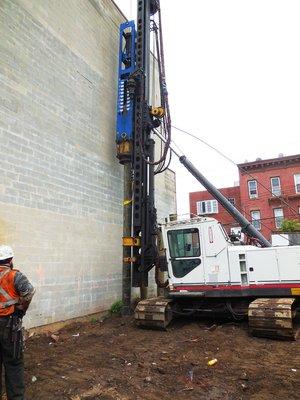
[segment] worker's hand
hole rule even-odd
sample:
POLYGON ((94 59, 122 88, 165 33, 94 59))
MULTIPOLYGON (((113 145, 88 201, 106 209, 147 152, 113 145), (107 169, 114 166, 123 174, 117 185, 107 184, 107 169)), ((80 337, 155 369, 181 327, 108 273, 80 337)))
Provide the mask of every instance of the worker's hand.
POLYGON ((23 314, 25 314, 28 308, 31 301, 32 300, 25 300, 25 299, 21 297, 19 300, 19 302, 16 306, 16 309, 21 310, 25 313, 23 314))

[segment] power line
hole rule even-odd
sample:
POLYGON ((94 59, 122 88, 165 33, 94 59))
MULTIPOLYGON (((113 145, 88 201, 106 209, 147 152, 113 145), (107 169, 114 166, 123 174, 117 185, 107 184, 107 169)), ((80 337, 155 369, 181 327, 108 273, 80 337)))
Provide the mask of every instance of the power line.
POLYGON ((253 176, 247 171, 243 168, 237 165, 237 163, 235 162, 215 147, 209 144, 209 143, 195 135, 187 131, 172 125, 171 127, 177 130, 190 136, 204 144, 216 152, 221 156, 234 165, 240 170, 242 171, 254 180, 255 180, 265 189, 270 193, 272 194, 272 197, 277 197, 282 202, 288 206, 295 214, 296 215, 298 215, 298 211, 297 211, 292 207, 284 200, 270 191, 270 189, 260 182, 257 178, 253 176))

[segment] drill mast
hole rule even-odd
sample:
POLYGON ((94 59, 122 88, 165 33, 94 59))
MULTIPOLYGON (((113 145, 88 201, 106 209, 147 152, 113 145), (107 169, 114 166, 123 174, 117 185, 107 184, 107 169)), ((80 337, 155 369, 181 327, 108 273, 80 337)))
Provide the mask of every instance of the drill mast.
POLYGON ((156 241, 157 228, 156 221, 156 211, 154 197, 154 176, 165 169, 165 162, 169 145, 170 123, 168 102, 165 87, 160 12, 158 0, 138 0, 137 9, 137 24, 136 29, 133 21, 123 23, 120 28, 119 80, 118 91, 117 136, 117 156, 120 162, 125 168, 124 180, 132 182, 132 191, 131 196, 127 186, 127 196, 124 200, 124 208, 127 208, 131 199, 132 216, 124 209, 124 214, 123 263, 127 265, 127 269, 132 268, 132 287, 148 287, 148 272, 156 263, 158 256, 156 241), (153 33, 155 37, 156 56, 158 63, 161 102, 160 107, 151 107, 150 102, 149 90, 150 82, 150 37, 153 33), (154 161, 154 152, 155 142, 152 136, 153 131, 161 126, 161 134, 167 140, 162 156, 158 161, 154 161), (131 234, 129 235, 129 224, 131 234))

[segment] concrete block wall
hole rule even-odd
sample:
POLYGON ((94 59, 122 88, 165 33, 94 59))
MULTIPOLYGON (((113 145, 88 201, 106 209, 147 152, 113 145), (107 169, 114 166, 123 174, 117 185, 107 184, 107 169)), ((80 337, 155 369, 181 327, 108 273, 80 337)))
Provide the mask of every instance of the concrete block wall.
POLYGON ((175 172, 169 169, 168 169, 163 173, 155 176, 155 184, 156 188, 155 192, 155 196, 157 204, 157 219, 159 223, 164 221, 165 217, 169 217, 169 214, 176 213, 177 208, 176 199, 175 173, 175 172))
MULTIPOLYGON (((107 0, 0 0, 0 242, 13 245, 16 255, 16 266, 26 273, 37 288, 37 292, 26 321, 27 327, 46 324, 95 312, 106 309, 121 296, 122 177, 123 172, 115 157, 115 121, 119 24, 125 19, 111 0, 107 0)), ((173 212, 175 205, 175 186, 170 183, 174 177, 170 171, 166 176, 158 177, 157 206, 161 214, 173 212)))

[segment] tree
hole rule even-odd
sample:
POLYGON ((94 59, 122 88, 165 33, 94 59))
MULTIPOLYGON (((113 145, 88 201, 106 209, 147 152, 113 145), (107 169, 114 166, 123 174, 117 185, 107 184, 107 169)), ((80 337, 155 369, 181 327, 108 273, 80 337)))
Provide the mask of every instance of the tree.
POLYGON ((299 231, 300 229, 300 223, 298 220, 294 220, 284 219, 281 225, 280 230, 286 232, 290 232, 299 231))

